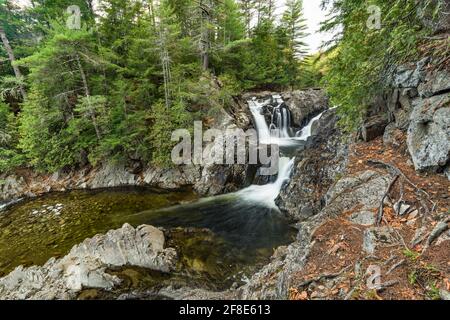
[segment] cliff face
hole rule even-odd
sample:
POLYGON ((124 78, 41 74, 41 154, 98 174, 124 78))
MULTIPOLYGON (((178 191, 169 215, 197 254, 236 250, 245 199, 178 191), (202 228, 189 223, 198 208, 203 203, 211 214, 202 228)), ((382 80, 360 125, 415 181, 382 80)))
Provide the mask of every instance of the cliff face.
POLYGON ((386 98, 387 114, 392 121, 386 131, 385 139, 387 143, 393 139, 392 135, 397 129, 407 133, 407 146, 413 162, 416 169, 421 171, 436 172, 440 173, 445 172, 448 176, 450 161, 450 70, 433 67, 434 63, 432 59, 427 57, 414 64, 398 67, 392 77, 391 88, 387 93, 386 98))

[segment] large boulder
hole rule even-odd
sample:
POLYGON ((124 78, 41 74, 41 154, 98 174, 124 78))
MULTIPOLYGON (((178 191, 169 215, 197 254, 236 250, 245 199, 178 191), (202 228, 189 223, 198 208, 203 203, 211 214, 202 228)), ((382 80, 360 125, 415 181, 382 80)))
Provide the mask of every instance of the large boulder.
POLYGON ((18 194, 23 194, 25 191, 25 187, 26 183, 23 177, 15 175, 5 176, 4 178, 0 177, 0 205, 4 201, 8 202, 11 201, 10 199, 16 198, 18 194))
POLYGON ((97 170, 93 176, 93 179, 89 183, 89 187, 94 189, 99 188, 114 187, 128 185, 135 185, 135 175, 131 173, 126 169, 124 165, 105 164, 97 170))
POLYGON ((417 99, 413 101, 413 110, 410 117, 410 125, 408 131, 407 142, 409 151, 412 157, 416 170, 426 170, 435 171, 447 166, 450 160, 450 94, 444 94, 425 99, 417 99))
POLYGON ((404 65, 398 66, 393 74, 392 85, 395 88, 417 88, 421 82, 425 80, 426 75, 426 71, 425 67, 426 67, 430 60, 429 58, 425 58, 414 64, 404 65))
POLYGON ((155 186, 166 189, 176 189, 184 186, 193 185, 200 179, 201 173, 201 168, 197 166, 191 165, 185 165, 177 167, 166 169, 165 168, 151 167, 145 169, 142 175, 142 180, 144 185, 148 185, 155 186))
POLYGON ((163 272, 169 272, 175 268, 177 257, 176 251, 171 248, 164 248, 165 240, 163 232, 155 227, 145 225, 135 228, 126 224, 121 229, 113 230, 104 235, 97 235, 91 239, 87 239, 80 244, 73 247, 68 255, 60 259, 51 258, 44 266, 34 266, 27 268, 20 266, 6 276, 0 279, 0 299, 73 299, 84 288, 98 288, 108 290, 121 282, 119 278, 106 272, 107 267, 136 266, 163 272))
POLYGON ((296 91, 282 93, 281 95, 286 104, 289 108, 291 112, 293 121, 296 126, 300 127, 306 125, 309 120, 316 115, 325 110, 329 108, 329 100, 324 91, 322 90, 314 90, 310 90, 296 91))

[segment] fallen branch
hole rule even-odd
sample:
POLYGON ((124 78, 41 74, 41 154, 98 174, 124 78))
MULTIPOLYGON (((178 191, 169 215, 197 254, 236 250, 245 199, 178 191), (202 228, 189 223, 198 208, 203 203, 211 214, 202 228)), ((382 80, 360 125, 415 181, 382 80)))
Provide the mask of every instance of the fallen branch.
POLYGON ((446 217, 446 218, 439 222, 433 229, 430 233, 427 240, 422 252, 423 253, 440 235, 449 229, 449 225, 448 224, 450 221, 450 217, 446 217))
POLYGON ((399 283, 399 281, 395 280, 391 280, 393 281, 389 281, 381 284, 375 287, 376 291, 382 291, 399 283))
POLYGON ((392 272, 397 268, 402 265, 405 261, 404 259, 400 261, 395 264, 387 271, 386 275, 390 274, 392 272))
POLYGON ((350 268, 352 266, 347 266, 337 273, 326 274, 322 274, 314 278, 307 280, 303 282, 298 285, 299 288, 308 286, 314 282, 318 282, 325 279, 330 279, 335 278, 339 276, 350 268))
MULTIPOLYGON (((367 163, 372 166, 381 166, 386 168, 394 175, 399 175, 409 184, 415 189, 427 197, 429 202, 433 205, 432 208, 431 213, 433 213, 437 206, 436 203, 431 200, 431 197, 429 193, 428 193, 424 190, 420 188, 411 181, 399 168, 392 164, 384 162, 380 160, 372 159, 368 159, 367 163)), ((425 205, 426 210, 429 212, 429 208, 425 205)))
POLYGON ((381 200, 380 205, 378 210, 377 219, 377 225, 381 225, 379 224, 381 223, 383 218, 384 204, 385 200, 393 186, 399 177, 399 175, 396 175, 392 180, 389 185, 386 191, 381 200))

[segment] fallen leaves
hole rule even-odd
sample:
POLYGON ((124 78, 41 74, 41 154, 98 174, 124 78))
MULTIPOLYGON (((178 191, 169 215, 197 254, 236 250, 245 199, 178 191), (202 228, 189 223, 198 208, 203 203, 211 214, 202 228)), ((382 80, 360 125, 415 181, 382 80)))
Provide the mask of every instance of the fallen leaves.
POLYGON ((308 293, 305 291, 301 291, 301 293, 298 289, 294 288, 291 288, 289 291, 289 300, 294 300, 301 301, 308 300, 308 293))

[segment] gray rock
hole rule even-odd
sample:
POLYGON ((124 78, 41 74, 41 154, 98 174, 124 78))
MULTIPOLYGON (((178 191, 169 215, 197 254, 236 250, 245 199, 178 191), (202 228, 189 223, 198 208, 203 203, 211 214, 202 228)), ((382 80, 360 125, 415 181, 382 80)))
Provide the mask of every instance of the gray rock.
POLYGON ((360 211, 352 214, 349 219, 352 223, 363 225, 367 226, 374 225, 376 221, 376 218, 374 213, 370 211, 360 211))
POLYGON ((448 166, 444 169, 444 173, 445 175, 448 179, 449 181, 450 179, 450 165, 448 166))
POLYGON ((370 255, 374 254, 377 247, 389 246, 391 245, 398 244, 398 240, 395 236, 392 227, 372 227, 364 231, 363 242, 363 251, 370 255))
POLYGON ((390 123, 385 129, 385 131, 383 135, 383 144, 387 146, 392 146, 396 148, 400 147, 402 143, 402 130, 398 129, 396 124, 394 123, 390 123))
POLYGON ((108 267, 118 267, 127 265, 141 267, 164 272, 169 272, 175 268, 177 257, 175 250, 171 248, 164 249, 165 238, 162 231, 154 227, 144 225, 135 229, 126 223, 121 229, 109 231, 106 235, 97 235, 72 248, 69 254, 60 259, 51 259, 43 266, 34 266, 27 268, 20 266, 6 276, 0 279, 0 299, 74 299, 76 294, 84 288, 99 288, 108 290, 120 283, 120 279, 105 272, 108 267))
POLYGON ((411 220, 417 218, 419 215, 419 210, 416 209, 412 211, 408 214, 408 219, 411 220))
POLYGON ((88 184, 89 188, 95 189, 96 188, 115 187, 120 186, 135 185, 135 175, 127 171, 124 165, 120 165, 104 164, 95 172, 94 177, 88 184))
POLYGON ((156 186, 161 188, 170 189, 175 189, 184 186, 193 185, 200 179, 201 175, 201 168, 193 165, 189 165, 187 166, 182 166, 174 168, 167 169, 154 167, 150 167, 144 170, 142 177, 142 184, 156 186))
POLYGON ((286 104, 291 111, 293 122, 299 127, 304 125, 314 116, 318 114, 324 110, 328 109, 328 105, 329 101, 328 98, 323 90, 309 90, 301 91, 300 90, 296 91, 283 93, 281 95, 286 104))
POLYGON ((426 78, 426 82, 421 84, 419 87, 419 93, 421 97, 426 98, 445 93, 450 91, 450 73, 445 70, 435 72, 431 73, 431 72, 427 74, 426 78))
POLYGON ((450 0, 431 0, 423 3, 427 5, 418 6, 418 15, 421 19, 425 26, 426 26, 432 30, 432 32, 436 34, 450 32, 450 0), (435 8, 439 4, 440 6, 437 11, 433 10, 430 10, 430 8, 435 8))
POLYGON ((399 201, 395 203, 393 207, 396 214, 402 216, 408 213, 411 208, 411 206, 407 204, 402 201, 399 201))
POLYGON ((365 121, 362 127, 362 132, 361 130, 363 140, 367 142, 371 141, 380 136, 382 136, 385 131, 385 129, 388 124, 388 120, 386 115, 382 114, 383 115, 379 115, 371 117, 365 121))
POLYGON ((7 201, 9 202, 16 198, 20 197, 25 191, 26 182, 22 177, 14 175, 4 177, 0 177, 0 201, 7 201))
POLYGON ((327 206, 333 203, 338 203, 343 205, 342 209, 348 209, 353 207, 352 203, 359 203, 366 209, 372 209, 377 208, 389 184, 390 179, 390 175, 381 175, 374 171, 368 170, 355 175, 347 176, 339 180, 327 193, 325 197, 327 206))
POLYGON ((409 127, 407 140, 408 148, 413 160, 416 170, 426 170, 435 171, 442 167, 446 166, 450 159, 450 95, 442 95, 420 100, 415 100, 413 111, 410 118, 411 122, 409 127))
POLYGON ((444 289, 440 289, 439 292, 441 300, 449 301, 450 299, 450 292, 444 289))

